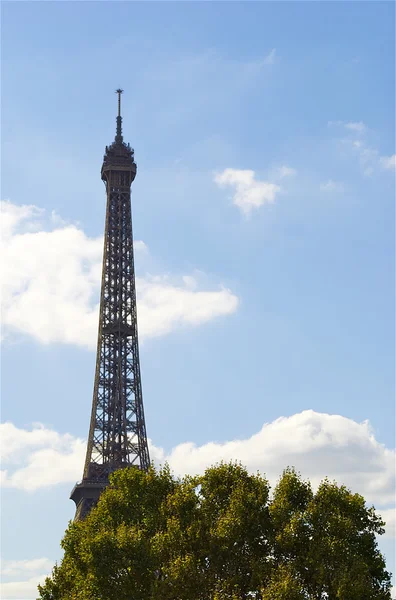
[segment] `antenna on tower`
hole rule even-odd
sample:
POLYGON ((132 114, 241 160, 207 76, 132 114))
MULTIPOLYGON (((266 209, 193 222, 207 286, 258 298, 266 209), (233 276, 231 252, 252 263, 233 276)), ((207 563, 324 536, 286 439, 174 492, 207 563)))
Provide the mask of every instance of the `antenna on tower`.
POLYGON ((115 91, 118 95, 118 112, 117 121, 116 140, 118 141, 122 141, 122 130, 121 123, 122 125, 121 108, 121 95, 124 91, 120 88, 115 91))
POLYGON ((123 92, 124 91, 120 88, 116 90, 116 92, 118 95, 118 115, 120 118, 121 114, 121 95, 123 92))

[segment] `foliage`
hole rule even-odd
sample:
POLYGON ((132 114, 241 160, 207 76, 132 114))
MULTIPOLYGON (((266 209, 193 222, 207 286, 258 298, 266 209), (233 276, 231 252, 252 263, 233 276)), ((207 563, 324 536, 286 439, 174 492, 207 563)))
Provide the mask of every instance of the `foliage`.
POLYGON ((271 498, 268 481, 260 475, 251 475, 240 464, 221 464, 206 470, 203 476, 175 479, 167 466, 158 471, 152 467, 147 474, 133 467, 112 474, 111 483, 85 521, 70 523, 62 543, 64 558, 39 590, 41 600, 344 600, 390 600, 390 579, 382 556, 378 550, 375 536, 383 533, 383 523, 372 507, 367 509, 363 497, 324 479, 316 493, 292 468, 284 472, 271 498))

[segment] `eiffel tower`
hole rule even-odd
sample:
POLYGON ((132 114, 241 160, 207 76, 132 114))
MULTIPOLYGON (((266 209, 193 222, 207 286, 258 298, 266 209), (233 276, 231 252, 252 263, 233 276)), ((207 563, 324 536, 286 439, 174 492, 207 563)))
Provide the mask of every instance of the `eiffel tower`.
POLYGON ((147 471, 150 463, 143 406, 139 356, 131 206, 131 185, 135 178, 137 168, 134 159, 134 150, 124 142, 122 134, 121 97, 123 90, 118 89, 118 115, 116 119, 116 134, 113 143, 106 147, 100 176, 105 184, 107 199, 98 336, 96 366, 90 426, 85 464, 82 481, 76 484, 70 496, 76 505, 76 520, 83 519, 97 502, 102 491, 109 483, 109 476, 114 470, 133 466, 147 471))

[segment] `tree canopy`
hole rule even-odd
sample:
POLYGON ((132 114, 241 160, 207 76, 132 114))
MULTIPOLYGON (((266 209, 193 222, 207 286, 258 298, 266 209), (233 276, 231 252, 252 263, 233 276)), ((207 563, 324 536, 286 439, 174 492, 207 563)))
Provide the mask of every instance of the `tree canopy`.
POLYGON ((292 469, 285 470, 272 494, 268 482, 261 474, 251 475, 242 465, 222 463, 206 470, 203 476, 175 478, 167 466, 159 470, 152 467, 147 474, 133 467, 113 473, 110 485, 103 493, 98 504, 84 521, 70 523, 62 543, 64 558, 39 590, 41 600, 351 600, 390 600, 390 575, 377 545, 376 536, 384 532, 384 524, 373 508, 367 508, 364 497, 325 479, 316 491, 292 469))

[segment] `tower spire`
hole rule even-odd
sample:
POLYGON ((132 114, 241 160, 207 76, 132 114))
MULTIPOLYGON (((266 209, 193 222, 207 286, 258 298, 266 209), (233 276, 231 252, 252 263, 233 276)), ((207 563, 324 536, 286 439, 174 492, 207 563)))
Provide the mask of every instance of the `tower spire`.
POLYGON ((122 127, 121 106, 121 95, 124 91, 120 88, 115 91, 118 95, 118 114, 117 119, 116 136, 116 140, 117 142, 121 142, 123 141, 122 132, 122 127))
POLYGON ((71 497, 76 504, 76 519, 83 519, 97 502, 102 491, 109 483, 109 475, 117 469, 132 467, 147 470, 150 464, 143 406, 139 354, 131 208, 131 186, 136 174, 136 164, 134 160, 134 152, 130 145, 123 142, 121 130, 121 88, 118 93, 118 109, 116 139, 106 149, 101 172, 101 176, 106 187, 107 201, 97 354, 91 417, 83 479, 73 489, 71 497))

